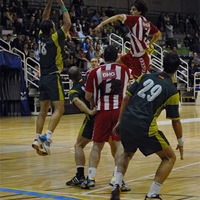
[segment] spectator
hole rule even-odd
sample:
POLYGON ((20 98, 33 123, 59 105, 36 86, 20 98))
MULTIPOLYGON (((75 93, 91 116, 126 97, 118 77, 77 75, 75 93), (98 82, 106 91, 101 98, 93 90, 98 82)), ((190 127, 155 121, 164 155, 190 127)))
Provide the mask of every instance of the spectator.
POLYGON ((197 71, 198 73, 198 66, 194 63, 196 62, 192 61, 190 66, 189 67, 189 86, 192 87, 194 86, 194 75, 197 71))
POLYGON ((175 43, 173 31, 173 27, 168 20, 165 26, 166 32, 166 46, 170 48, 171 48, 176 45, 175 44, 175 43))
POLYGON ((85 53, 87 53, 88 50, 91 42, 91 38, 87 36, 83 42, 82 45, 82 47, 85 53))
POLYGON ((29 48, 28 43, 24 43, 23 53, 24 53, 26 57, 29 55, 29 48))
POLYGON ((91 60, 91 58, 96 57, 96 53, 94 49, 93 45, 90 45, 88 50, 86 54, 86 56, 87 60, 91 60))

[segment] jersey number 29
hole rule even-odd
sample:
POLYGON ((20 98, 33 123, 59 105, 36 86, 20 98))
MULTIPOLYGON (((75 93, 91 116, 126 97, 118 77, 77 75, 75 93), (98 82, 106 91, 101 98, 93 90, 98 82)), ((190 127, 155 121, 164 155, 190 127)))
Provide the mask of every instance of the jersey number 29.
POLYGON ((162 92, 162 88, 161 85, 157 84, 155 85, 154 81, 150 79, 147 79, 143 84, 144 88, 143 88, 139 91, 138 91, 137 95, 142 98, 145 99, 143 98, 147 98, 147 101, 152 101, 162 92))

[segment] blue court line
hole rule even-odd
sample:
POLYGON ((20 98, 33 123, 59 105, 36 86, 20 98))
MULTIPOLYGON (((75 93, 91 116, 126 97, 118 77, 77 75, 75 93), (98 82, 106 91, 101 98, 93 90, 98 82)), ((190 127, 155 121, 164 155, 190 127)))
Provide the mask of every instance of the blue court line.
POLYGON ((40 197, 55 199, 62 200, 82 200, 80 199, 69 197, 57 195, 48 194, 36 192, 33 192, 21 190, 14 189, 4 188, 0 188, 0 191, 4 192, 13 193, 25 195, 40 197))

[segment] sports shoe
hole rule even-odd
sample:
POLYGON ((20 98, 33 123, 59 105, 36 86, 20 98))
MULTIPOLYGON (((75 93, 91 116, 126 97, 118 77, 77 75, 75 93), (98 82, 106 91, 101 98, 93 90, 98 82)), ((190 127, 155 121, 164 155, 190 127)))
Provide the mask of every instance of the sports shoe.
MULTIPOLYGON (((126 184, 122 179, 122 183, 121 190, 122 192, 131 191, 131 188, 126 185, 126 184)), ((114 185, 116 181, 116 177, 114 175, 110 181, 109 185, 114 186, 114 185)))
POLYGON ((84 182, 81 183, 80 187, 83 189, 90 189, 90 187, 95 187, 95 180, 89 179, 87 178, 89 177, 87 177, 84 182))
POLYGON ((116 181, 116 177, 114 176, 113 175, 110 181, 109 185, 114 186, 114 185, 116 181))
POLYGON ((113 187, 113 190, 112 191, 110 200, 120 200, 120 186, 117 184, 116 183, 113 187))
POLYGON ((131 188, 127 186, 125 182, 122 180, 122 184, 121 189, 122 192, 131 191, 131 188))
POLYGON ((32 145, 32 146, 36 151, 39 155, 44 156, 48 155, 44 149, 42 144, 40 140, 36 139, 35 139, 32 145))
POLYGON ((78 178, 77 176, 74 176, 71 180, 66 182, 66 185, 69 185, 80 186, 82 182, 83 183, 85 181, 85 177, 78 178))
POLYGON ((156 200, 154 199, 162 200, 162 198, 158 195, 160 194, 154 194, 150 197, 147 196, 147 194, 144 200, 156 200))
POLYGON ((46 134, 43 135, 39 137, 39 138, 42 143, 43 147, 47 154, 48 155, 52 154, 51 153, 50 149, 50 145, 52 142, 52 140, 51 139, 47 139, 47 138, 46 134))

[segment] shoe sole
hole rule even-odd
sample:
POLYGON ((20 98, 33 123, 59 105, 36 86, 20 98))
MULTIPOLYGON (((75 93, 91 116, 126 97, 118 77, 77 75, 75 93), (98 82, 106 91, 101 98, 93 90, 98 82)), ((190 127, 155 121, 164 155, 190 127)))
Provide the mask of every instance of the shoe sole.
POLYGON ((48 154, 46 152, 40 151, 39 147, 37 145, 33 144, 32 143, 32 148, 34 148, 35 149, 37 154, 41 156, 47 156, 48 154))
POLYGON ((46 152, 47 155, 50 155, 51 153, 48 147, 47 149, 46 146, 43 142, 43 147, 46 152))

